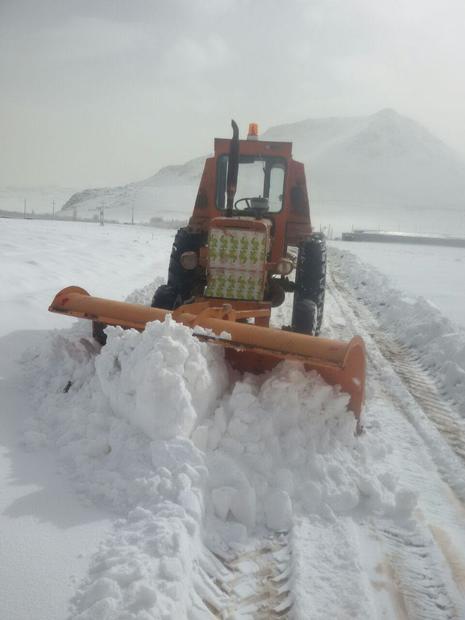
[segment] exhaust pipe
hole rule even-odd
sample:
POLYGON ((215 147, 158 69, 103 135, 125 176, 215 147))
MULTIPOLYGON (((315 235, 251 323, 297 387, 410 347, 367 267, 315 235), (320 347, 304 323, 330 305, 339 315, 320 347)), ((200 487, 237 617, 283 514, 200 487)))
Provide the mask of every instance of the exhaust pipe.
POLYGON ((239 129, 237 123, 232 119, 231 124, 233 131, 233 136, 230 143, 230 147, 228 164, 227 185, 227 194, 226 217, 233 217, 234 200, 236 192, 238 175, 239 157, 239 129))

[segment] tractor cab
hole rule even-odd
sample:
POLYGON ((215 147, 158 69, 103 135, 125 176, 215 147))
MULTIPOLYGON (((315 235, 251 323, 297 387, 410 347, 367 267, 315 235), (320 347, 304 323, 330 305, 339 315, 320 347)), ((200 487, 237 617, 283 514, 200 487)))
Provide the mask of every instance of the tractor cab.
MULTIPOLYGON (((283 206, 284 192, 284 185, 286 170, 286 159, 279 157, 264 157, 260 155, 239 155, 237 184, 233 208, 233 214, 238 216, 245 215, 261 218, 267 215, 280 212, 283 206)), ((227 182, 229 155, 223 155, 218 158, 216 188, 217 186, 216 203, 218 210, 225 211, 227 202, 227 182)))
POLYGON ((154 307, 174 309, 182 304, 224 299, 237 308, 244 308, 244 303, 257 305, 260 309, 279 306, 284 302, 286 293, 294 293, 294 308, 291 328, 304 333, 315 334, 319 331, 322 319, 325 277, 325 246, 323 236, 312 233, 304 166, 292 159, 292 142, 258 141, 258 127, 251 123, 247 140, 240 140, 238 127, 233 120, 233 139, 215 139, 214 156, 206 160, 192 216, 188 226, 179 230, 174 241, 167 282, 156 291, 152 303, 154 307))
POLYGON ((233 139, 215 138, 214 155, 206 160, 189 226, 192 231, 207 232, 213 219, 217 217, 244 217, 270 220, 272 240, 270 260, 277 262, 281 258, 286 255, 288 246, 296 247, 312 233, 304 165, 292 159, 292 142, 263 141, 258 139, 258 129, 256 123, 251 123, 247 139, 241 141, 235 128, 233 139))

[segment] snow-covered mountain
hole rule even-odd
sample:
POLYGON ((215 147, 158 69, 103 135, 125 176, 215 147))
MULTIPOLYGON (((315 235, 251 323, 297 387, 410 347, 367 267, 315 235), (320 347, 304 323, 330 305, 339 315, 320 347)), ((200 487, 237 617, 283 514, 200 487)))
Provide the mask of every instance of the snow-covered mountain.
MULTIPOLYGON (((462 222, 465 205, 465 164, 455 152, 416 122, 388 109, 366 117, 311 119, 271 128, 261 135, 263 139, 292 141, 295 158, 305 163, 310 184, 313 214, 320 223, 344 222, 343 227, 354 225, 391 227, 399 225, 406 229, 448 232, 457 232, 457 225, 462 222), (444 218, 444 210, 448 210, 450 217, 444 218)), ((135 221, 147 221, 154 217, 164 219, 187 219, 192 209, 205 157, 199 157, 181 165, 164 167, 148 179, 122 187, 86 190, 73 195, 64 206, 64 210, 74 209, 86 216, 104 203, 109 217, 122 221, 130 221, 133 209, 135 221)))
POLYGON ((400 115, 393 110, 387 109, 367 117, 314 119, 272 128, 262 135, 264 139, 293 141, 294 157, 305 162, 311 182, 313 200, 318 203, 325 202, 377 206, 434 207, 465 206, 465 164, 455 152, 416 122, 400 115))
POLYGON ((76 193, 63 205, 62 212, 67 212, 76 210, 78 217, 88 218, 103 206, 105 210, 105 216, 109 219, 125 222, 131 221, 133 217, 136 222, 147 222, 154 218, 168 222, 173 220, 177 222, 185 221, 189 216, 194 203, 204 163, 206 157, 199 157, 181 165, 172 165, 161 168, 157 173, 146 179, 119 187, 88 189, 76 193))

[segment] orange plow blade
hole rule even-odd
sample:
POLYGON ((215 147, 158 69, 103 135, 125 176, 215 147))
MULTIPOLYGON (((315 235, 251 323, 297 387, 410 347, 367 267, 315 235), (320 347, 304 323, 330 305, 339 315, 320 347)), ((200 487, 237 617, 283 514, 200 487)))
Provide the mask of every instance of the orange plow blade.
MULTIPOLYGON (((172 314, 175 320, 193 328, 195 337, 225 346, 227 359, 237 370, 260 373, 271 369, 282 360, 295 360, 303 363, 306 369, 317 371, 328 384, 341 386, 341 390, 350 395, 349 407, 358 421, 364 400, 365 378, 365 347, 362 339, 357 336, 346 342, 311 336, 237 321, 247 316, 246 312, 235 312, 230 305, 215 300, 216 306, 212 308, 212 303, 198 303, 182 306, 173 312, 167 310, 120 302, 90 296, 84 289, 72 286, 62 290, 56 296, 49 307, 50 311, 126 328, 133 328, 142 331, 148 322, 156 320, 163 321, 167 314, 172 314)), ((256 316, 263 316, 264 310, 259 310, 256 316)))

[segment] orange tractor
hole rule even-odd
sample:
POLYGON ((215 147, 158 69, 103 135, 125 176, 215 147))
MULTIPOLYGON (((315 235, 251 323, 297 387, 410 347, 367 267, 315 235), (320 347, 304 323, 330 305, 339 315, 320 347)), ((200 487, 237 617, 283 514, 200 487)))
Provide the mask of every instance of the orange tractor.
POLYGON ((258 140, 256 124, 250 124, 248 139, 240 140, 237 124, 232 120, 233 139, 215 139, 215 155, 206 160, 192 215, 188 225, 177 232, 171 253, 167 283, 156 290, 150 307, 92 297, 83 289, 73 286, 59 291, 48 310, 92 320, 94 337, 103 344, 105 340, 104 326, 113 325, 143 330, 148 321, 163 320, 170 313, 176 321, 192 327, 194 336, 225 347, 227 360, 238 370, 258 373, 271 369, 282 360, 295 360, 303 363, 307 370, 316 370, 329 384, 338 385, 350 395, 350 407, 358 422, 364 398, 365 374, 365 352, 363 342, 357 335, 348 343, 319 337, 324 305, 326 258, 324 235, 312 231, 304 166, 292 159, 292 143, 258 140), (283 304, 287 292, 293 294, 292 324, 282 329, 269 327, 271 308, 283 304))

